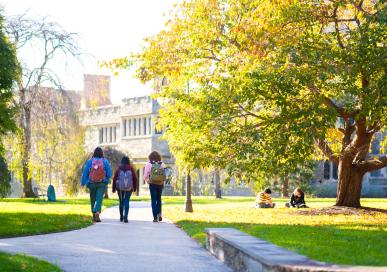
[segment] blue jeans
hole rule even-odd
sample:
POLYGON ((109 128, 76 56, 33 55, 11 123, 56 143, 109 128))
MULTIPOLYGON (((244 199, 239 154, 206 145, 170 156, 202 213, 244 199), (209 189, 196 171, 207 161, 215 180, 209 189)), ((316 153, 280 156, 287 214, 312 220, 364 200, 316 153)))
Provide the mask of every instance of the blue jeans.
POLYGON ((92 213, 96 213, 96 212, 100 213, 101 211, 102 204, 103 200, 103 198, 106 188, 107 184, 103 183, 104 182, 98 183, 96 183, 90 182, 87 187, 89 188, 90 195, 91 209, 92 213))
POLYGON ((151 204, 152 208, 153 218, 156 219, 159 217, 157 216, 162 214, 161 213, 162 209, 161 198, 163 187, 163 185, 149 184, 150 193, 151 197, 151 204))
POLYGON ((117 190, 117 191, 119 198, 119 206, 120 216, 127 220, 128 217, 129 207, 129 203, 132 192, 133 191, 121 191, 117 190))

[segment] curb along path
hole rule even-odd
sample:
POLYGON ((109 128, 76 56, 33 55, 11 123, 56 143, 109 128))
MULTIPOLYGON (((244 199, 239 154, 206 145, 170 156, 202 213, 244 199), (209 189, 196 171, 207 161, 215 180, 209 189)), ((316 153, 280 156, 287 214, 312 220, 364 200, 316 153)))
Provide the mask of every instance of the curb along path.
POLYGON ((83 229, 67 232, 16 238, 0 239, 0 251, 15 253, 22 253, 44 259, 59 266, 66 272, 109 272, 134 271, 145 272, 149 271, 166 272, 202 272, 226 272, 231 270, 211 255, 195 241, 189 237, 185 233, 170 222, 153 223, 150 203, 140 202, 132 202, 129 214, 129 224, 119 222, 118 207, 106 209, 101 216, 102 222, 83 229))

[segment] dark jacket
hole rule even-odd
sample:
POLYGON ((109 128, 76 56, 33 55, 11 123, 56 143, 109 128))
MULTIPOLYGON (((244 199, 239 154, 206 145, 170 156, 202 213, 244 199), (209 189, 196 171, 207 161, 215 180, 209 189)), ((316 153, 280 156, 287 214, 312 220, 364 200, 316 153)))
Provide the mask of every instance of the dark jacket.
POLYGON ((290 204, 291 206, 295 207, 296 205, 305 204, 304 195, 304 193, 302 193, 300 197, 298 197, 293 194, 292 193, 290 204))
POLYGON ((137 186, 138 180, 135 169, 130 165, 120 165, 117 169, 114 174, 112 185, 112 191, 114 194, 117 189, 117 181, 120 170, 123 170, 124 172, 128 171, 132 171, 133 183, 133 192, 137 191, 137 186))

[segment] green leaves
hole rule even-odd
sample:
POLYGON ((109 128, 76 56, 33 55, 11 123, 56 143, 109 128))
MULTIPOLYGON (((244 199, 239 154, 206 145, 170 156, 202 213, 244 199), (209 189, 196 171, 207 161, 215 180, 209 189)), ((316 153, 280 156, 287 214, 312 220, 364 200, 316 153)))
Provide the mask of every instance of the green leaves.
MULTIPOLYGON (((0 135, 4 136, 7 132, 16 130, 16 126, 13 118, 16 112, 16 108, 12 104, 13 95, 11 89, 15 81, 19 75, 19 69, 18 62, 16 58, 16 52, 14 47, 10 43, 4 33, 3 20, 2 16, 0 14, 0 113, 0 135)), ((0 153, 2 153, 2 142, 0 142, 0 153)))
MULTIPOLYGON (((333 140, 329 137, 339 133, 335 126, 338 117, 358 119, 365 118, 368 126, 378 124, 382 128, 386 126, 386 112, 385 71, 385 6, 371 1, 363 1, 360 9, 351 1, 328 2, 324 1, 217 0, 212 1, 197 0, 184 2, 176 8, 174 15, 162 32, 147 39, 147 47, 134 57, 140 65, 138 77, 145 81, 167 77, 169 85, 161 87, 156 97, 164 101, 159 125, 168 128, 164 136, 179 164, 189 167, 211 167, 226 168, 233 172, 246 172, 259 178, 262 173, 272 175, 292 173, 316 154, 315 143, 317 139, 333 140)), ((340 146, 334 146, 335 151, 340 152, 340 146)))

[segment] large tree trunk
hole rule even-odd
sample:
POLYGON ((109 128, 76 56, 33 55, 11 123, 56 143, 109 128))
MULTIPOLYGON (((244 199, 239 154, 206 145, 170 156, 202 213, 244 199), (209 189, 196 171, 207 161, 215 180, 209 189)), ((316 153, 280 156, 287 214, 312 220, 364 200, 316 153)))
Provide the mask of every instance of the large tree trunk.
MULTIPOLYGON (((23 182, 23 197, 34 197, 34 193, 33 193, 31 177, 29 176, 30 168, 30 162, 29 162, 31 150, 31 112, 29 106, 23 103, 21 121, 21 126, 23 135, 22 152, 22 160, 23 182)), ((25 93, 23 90, 22 95, 22 100, 26 99, 25 98, 25 93)))
POLYGON ((367 171, 365 168, 361 168, 362 163, 366 162, 370 145, 373 135, 373 133, 368 132, 365 124, 365 120, 358 120, 355 125, 356 131, 355 136, 351 142, 349 137, 351 130, 348 122, 346 125, 345 132, 343 139, 343 148, 341 154, 338 158, 338 184, 336 204, 338 206, 356 207, 357 208, 361 206, 360 201, 362 185, 362 180, 363 176, 367 171))
POLYGON ((281 193, 282 197, 287 197, 285 198, 289 197, 289 178, 288 174, 285 174, 284 178, 283 179, 281 189, 281 193))
POLYGON ((221 188, 220 179, 220 173, 218 169, 217 168, 214 172, 214 176, 215 190, 215 194, 216 198, 220 199, 221 198, 222 198, 221 188))
POLYGON ((362 179, 364 174, 356 165, 352 165, 352 162, 344 157, 339 160, 338 171, 338 184, 336 204, 337 206, 360 207, 360 200, 362 185, 362 179))

